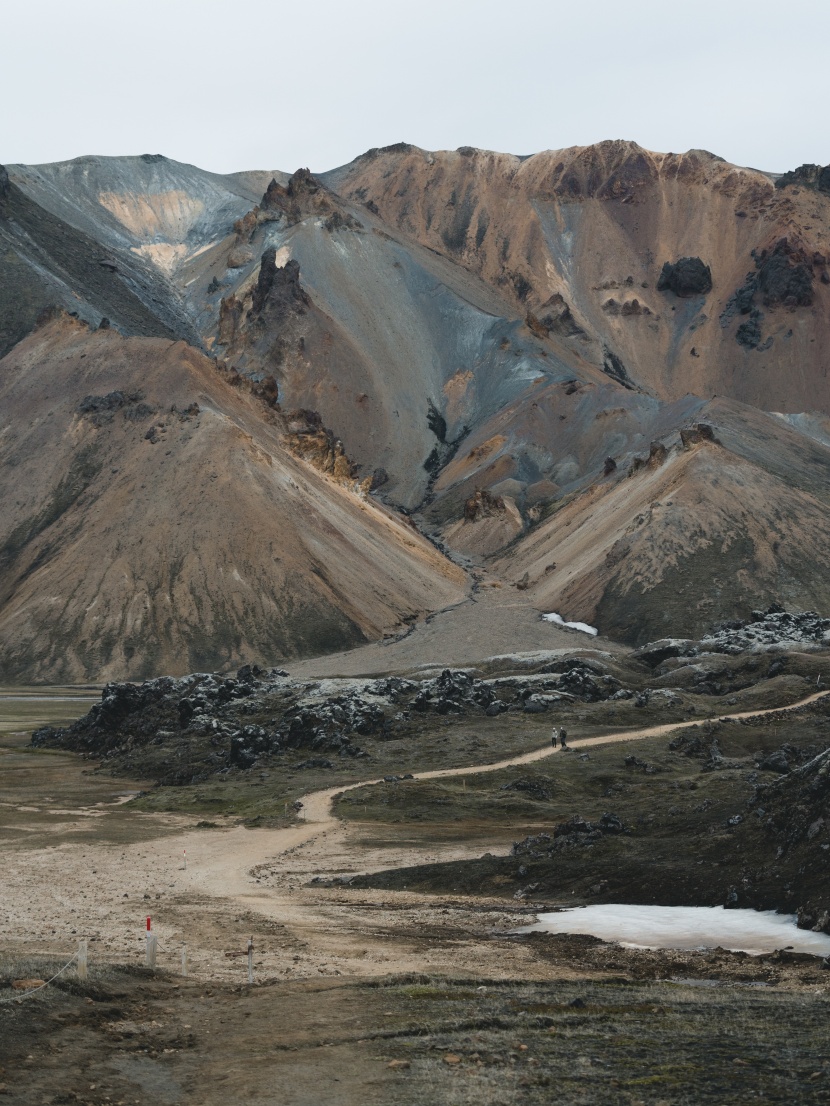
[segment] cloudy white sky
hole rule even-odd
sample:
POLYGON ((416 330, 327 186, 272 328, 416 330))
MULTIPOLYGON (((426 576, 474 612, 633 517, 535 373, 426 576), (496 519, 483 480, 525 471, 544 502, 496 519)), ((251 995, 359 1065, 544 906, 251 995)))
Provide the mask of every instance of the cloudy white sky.
POLYGON ((348 161, 367 148, 404 140, 433 150, 468 145, 524 153, 614 138, 628 138, 655 150, 709 149, 735 162, 778 172, 807 161, 830 163, 826 51, 830 36, 829 0, 511 0, 357 0, 353 2, 262 0, 40 0, 27 4, 3 3, 4 62, 0 70, 0 162, 43 162, 94 154, 160 153, 219 172, 253 168, 325 170, 348 161))

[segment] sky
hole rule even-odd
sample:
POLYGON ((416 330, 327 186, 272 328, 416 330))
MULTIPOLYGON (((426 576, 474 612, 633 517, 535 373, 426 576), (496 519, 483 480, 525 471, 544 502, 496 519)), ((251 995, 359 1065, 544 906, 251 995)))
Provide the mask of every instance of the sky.
POLYGON ((657 151, 706 148, 736 163, 779 173, 805 162, 830 163, 830 128, 826 123, 826 50, 830 35, 829 0, 696 0, 691 4, 662 0, 463 0, 355 0, 348 2, 285 0, 129 0, 44 0, 25 5, 4 0, 2 24, 6 48, 0 74, 0 163, 58 161, 86 154, 110 155, 159 153, 218 172, 258 168, 291 171, 305 165, 317 173, 346 163, 370 147, 405 141, 433 150, 466 145, 524 154, 616 138, 630 139, 657 151))

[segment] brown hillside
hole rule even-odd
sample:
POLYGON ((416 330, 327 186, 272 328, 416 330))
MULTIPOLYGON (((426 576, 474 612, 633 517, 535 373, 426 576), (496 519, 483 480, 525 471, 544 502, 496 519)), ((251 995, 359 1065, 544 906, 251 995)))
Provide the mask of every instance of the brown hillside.
POLYGON ((658 155, 629 142, 615 141, 522 157, 471 149, 433 153, 411 147, 372 151, 325 179, 343 195, 372 206, 389 223, 483 277, 549 333, 583 351, 596 365, 620 363, 631 380, 663 400, 675 400, 689 392, 706 397, 722 395, 764 408, 792 412, 830 408, 823 349, 827 349, 830 311, 830 194, 794 184, 776 189, 771 175, 736 167, 705 151, 658 155), (697 256, 711 271, 711 292, 659 290, 664 263, 697 256))
POLYGON ((240 381, 236 387, 212 362, 182 342, 123 338, 111 331, 90 332, 85 325, 64 317, 35 332, 0 363, 0 403, 4 428, 0 444, 0 500, 4 505, 0 535, 0 666, 4 679, 74 680, 213 669, 253 659, 268 662, 340 648, 379 636, 405 618, 458 600, 463 594, 463 575, 405 522, 364 497, 353 482, 322 473, 290 452, 287 422, 240 381))

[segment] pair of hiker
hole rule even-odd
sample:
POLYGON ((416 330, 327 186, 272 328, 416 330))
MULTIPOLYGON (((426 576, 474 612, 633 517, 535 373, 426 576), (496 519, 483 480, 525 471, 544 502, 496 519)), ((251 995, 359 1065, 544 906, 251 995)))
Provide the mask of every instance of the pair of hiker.
POLYGON ((552 731, 551 742, 552 747, 556 748, 558 743, 563 748, 567 748, 566 739, 567 741, 567 731, 563 728, 554 727, 552 731))

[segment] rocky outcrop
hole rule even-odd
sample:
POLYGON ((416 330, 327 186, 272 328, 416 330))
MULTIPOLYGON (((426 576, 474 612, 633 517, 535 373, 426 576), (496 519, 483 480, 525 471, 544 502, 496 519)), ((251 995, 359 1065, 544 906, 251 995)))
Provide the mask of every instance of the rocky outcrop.
POLYGON ((574 815, 570 819, 555 826, 552 834, 544 833, 529 836, 512 845, 511 856, 524 857, 535 859, 551 856, 563 848, 588 847, 596 843, 605 835, 618 835, 626 832, 626 828, 619 816, 606 811, 596 822, 592 822, 579 815, 574 815))
POLYGON ((776 860, 784 864, 793 856, 800 865, 799 874, 805 876, 798 913, 799 928, 830 933, 830 900, 816 893, 815 882, 812 886, 810 877, 817 871, 826 872, 826 857, 830 843, 830 748, 800 766, 790 771, 785 758, 782 773, 774 782, 759 786, 750 805, 773 844, 777 847, 776 860))
MULTIPOLYGON (((343 483, 353 483, 356 477, 356 467, 346 456, 342 441, 323 425, 321 416, 316 411, 300 410, 287 415, 288 432, 286 443, 291 452, 324 473, 343 483)), ((368 493, 373 478, 369 476, 367 486, 363 489, 368 493)))
POLYGON ((667 262, 663 265, 657 285, 657 291, 669 291, 682 298, 708 294, 713 287, 710 267, 698 257, 684 257, 673 263, 667 262))
POLYGON ((764 306, 807 307, 813 303, 813 270, 814 258, 799 244, 784 236, 770 249, 761 250, 755 257, 757 276, 757 284, 764 306))
POLYGON ((468 522, 475 522, 482 518, 502 514, 505 510, 505 504, 503 498, 493 495, 486 489, 479 488, 464 504, 464 519, 468 522))
POLYGON ((680 435, 681 443, 684 449, 689 449, 702 442, 717 442, 713 427, 708 424, 698 422, 695 426, 682 428, 680 430, 680 435))
POLYGON ((263 253, 257 282, 253 292, 251 309, 254 315, 262 314, 266 306, 278 314, 293 313, 302 314, 310 302, 309 297, 300 285, 300 266, 296 260, 289 260, 282 268, 276 265, 276 248, 270 248, 263 253))
POLYGON ((758 300, 766 308, 786 307, 792 309, 811 306, 814 299, 813 281, 816 270, 824 284, 829 280, 826 257, 815 251, 810 251, 800 243, 785 236, 776 241, 773 246, 752 252, 756 270, 747 274, 744 282, 729 299, 721 316, 721 326, 726 327, 737 314, 749 317, 737 327, 735 338, 745 348, 762 350, 770 347, 771 339, 762 342, 762 323, 765 315, 758 305, 758 300))
POLYGON ((331 213, 335 207, 335 199, 326 187, 318 181, 307 168, 300 168, 292 175, 285 187, 272 179, 259 205, 259 210, 263 215, 274 214, 284 217, 288 225, 294 225, 309 215, 331 213))
MULTIPOLYGON (((707 653, 720 653, 736 655, 746 652, 756 653, 797 648, 830 646, 830 620, 812 612, 787 612, 783 607, 775 605, 764 611, 753 611, 748 619, 734 619, 721 624, 710 634, 696 641, 691 639, 663 639, 646 644, 632 653, 632 658, 652 668, 658 667, 668 660, 683 657, 694 657, 707 653)), ((771 677, 779 674, 781 662, 775 662, 768 673, 771 677)), ((711 674, 701 672, 701 678, 709 681, 711 674)))
POLYGON ((560 700, 608 698, 619 685, 611 676, 602 676, 573 657, 555 662, 561 672, 482 681, 464 670, 445 669, 436 676, 416 681, 391 676, 373 680, 338 680, 335 687, 292 680, 284 670, 244 664, 234 676, 198 673, 177 679, 165 677, 138 684, 113 682, 105 687, 101 699, 86 716, 64 729, 42 728, 32 736, 35 747, 61 747, 106 760, 122 771, 147 771, 168 785, 195 781, 232 768, 245 769, 294 749, 352 757, 366 755, 357 744, 358 737, 401 738, 411 734, 410 722, 420 716, 468 715, 494 717, 506 711, 525 711, 529 700, 561 685, 560 700))
POLYGON ((227 346, 232 345, 236 338, 241 325, 244 313, 244 303, 234 295, 221 298, 219 309, 218 332, 217 340, 220 345, 227 346))
POLYGON ((539 309, 538 316, 532 313, 528 315, 527 320, 529 327, 539 336, 547 337, 552 334, 565 338, 588 338, 585 330, 576 322, 570 306, 565 300, 561 293, 555 293, 544 302, 539 309))
POLYGON ((0 204, 7 200, 10 194, 11 187, 7 170, 4 166, 0 165, 0 204))
POLYGON ((747 650, 760 651, 776 648, 811 645, 830 645, 830 620, 812 612, 787 612, 782 606, 773 606, 765 611, 753 611, 748 620, 733 620, 723 624, 711 635, 700 640, 701 650, 736 654, 747 650))
POLYGON ((775 182, 775 187, 779 189, 798 186, 815 190, 830 195, 830 165, 822 167, 816 164, 804 164, 794 170, 782 174, 775 182))

